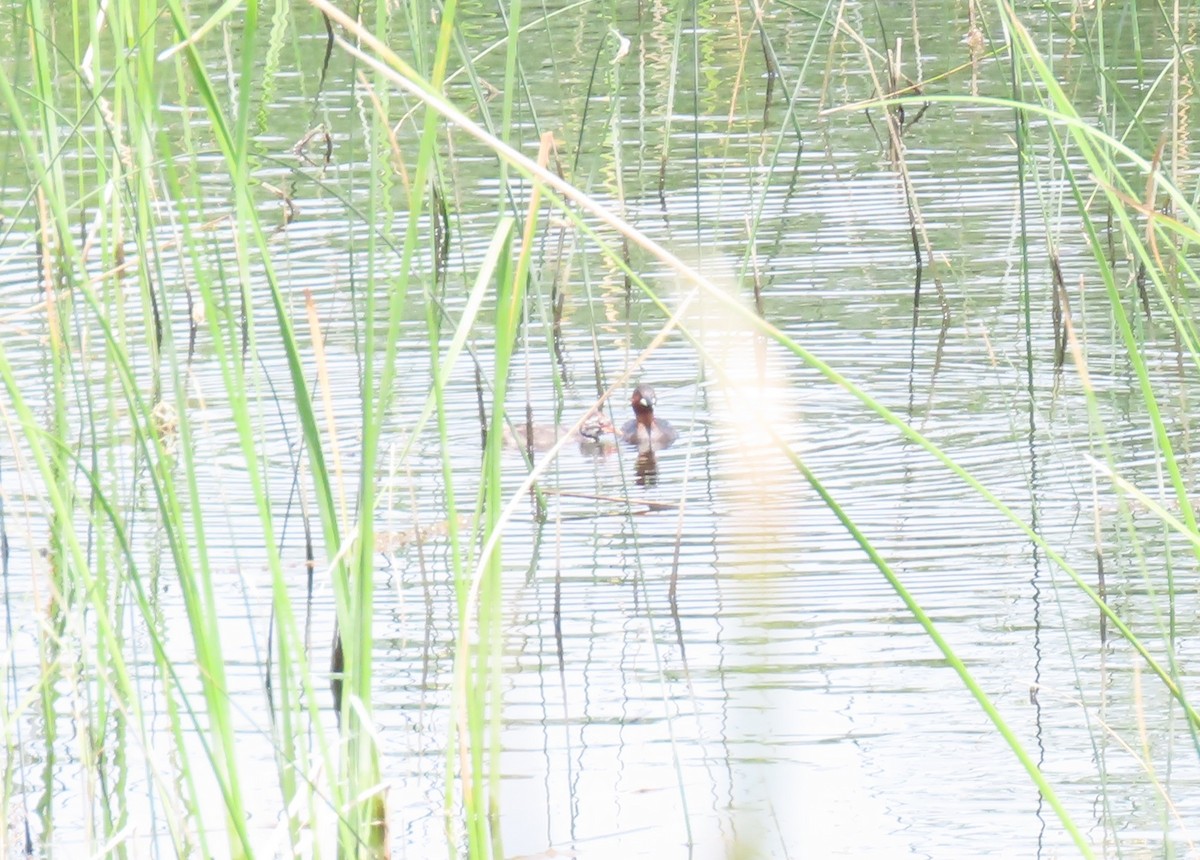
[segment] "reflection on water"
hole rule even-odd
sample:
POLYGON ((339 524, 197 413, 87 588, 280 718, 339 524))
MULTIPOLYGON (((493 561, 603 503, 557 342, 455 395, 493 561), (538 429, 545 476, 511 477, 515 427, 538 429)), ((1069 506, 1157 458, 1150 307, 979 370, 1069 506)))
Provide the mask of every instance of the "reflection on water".
POLYGON ((636 463, 637 484, 642 487, 651 486, 657 483, 658 471, 657 457, 653 449, 638 452, 636 463))
MULTIPOLYGON (((851 857, 1063 856, 1070 842, 1020 765, 901 601, 792 464, 800 457, 888 560, 997 706, 1102 854, 1194 852, 1200 772, 1183 720, 1125 643, 1102 639, 1096 610, 1021 532, 924 451, 711 297, 698 299, 683 318, 697 345, 672 336, 633 375, 656 385, 655 412, 681 431, 674 445, 641 450, 609 436, 628 419, 630 382, 619 383, 601 425, 564 445, 539 483, 546 508, 533 499, 505 535, 506 656, 502 828, 509 857, 851 857)), ((763 117, 763 81, 749 80, 749 103, 676 133, 663 195, 652 129, 623 145, 619 188, 606 144, 587 142, 579 176, 600 175, 594 194, 618 200, 642 230, 696 260, 735 297, 935 440, 1091 577, 1102 557, 1112 606, 1162 654, 1173 650, 1180 679, 1190 680, 1197 618, 1190 597, 1176 608, 1174 642, 1163 632, 1165 574, 1191 582, 1195 560, 1148 519, 1127 518, 1083 458, 1096 446, 1081 389, 1044 348, 1027 368, 1017 257, 1010 115, 937 109, 907 133, 909 166, 953 304, 952 326, 942 332, 936 309, 913 323, 914 263, 906 202, 887 156, 863 114, 817 115, 814 96, 801 96, 806 145, 775 148, 778 116, 763 117)), ((441 445, 430 430, 401 458, 431 385, 423 311, 406 322, 375 537, 378 552, 376 714, 398 857, 445 854, 445 749, 458 612, 451 580, 441 445)), ((624 274, 558 227, 539 279, 560 289, 561 323, 551 332, 535 311, 512 388, 513 442, 537 463, 607 386, 620 380, 662 324, 661 308, 625 291, 624 274)), ((214 567, 241 751, 251 772, 276 768, 263 694, 272 586, 219 367, 202 346, 188 369, 191 413, 214 567)), ((326 324, 335 423, 356 428, 360 301, 348 246, 362 247, 366 228, 316 186, 293 189, 294 220, 272 240, 292 300, 310 290, 326 324)), ((1131 374, 1108 336, 1109 316, 1099 299, 1079 307, 1108 444, 1125 475, 1147 487, 1156 481, 1155 442, 1130 404, 1131 374)), ((11 547, 6 650, 21 697, 37 686, 39 627, 49 576, 36 525, 11 547)), ((482 445, 475 370, 464 360, 446 389, 452 475, 459 504, 476 496, 482 445)), ((458 264, 444 307, 456 319, 494 223, 496 187, 464 174, 456 191, 458 264)), ((263 470, 282 512, 294 498, 299 434, 265 422, 263 470)), ((1147 333, 1146 355, 1157 378, 1180 396, 1166 405, 1185 452, 1191 382, 1177 378, 1174 343, 1147 333)), ((60 854, 74 849, 80 747, 64 744, 54 765, 60 854)), ((568 122, 576 103, 562 94, 576 62, 528 66, 542 123, 568 122)), ((650 26, 632 55, 643 75, 639 120, 651 116, 666 92, 660 61, 672 41, 650 26)), ((334 609, 326 581, 315 576, 305 629, 314 665, 327 665, 334 609)), ((168 573, 156 582, 166 646, 188 666, 187 613, 168 573)), ((44 389, 38 332, 7 332, 5 347, 25 390, 44 389)), ((306 537, 291 514, 282 538, 294 598, 307 601, 306 537)), ((250 797, 253 832, 266 853, 280 843, 278 797, 264 790, 250 797)), ((833 99, 848 102, 868 94, 861 69, 840 53, 830 57, 833 99)), ((131 660, 162 738, 170 723, 147 648, 131 660)), ((341 140, 325 183, 357 200, 364 170, 341 140)), ((261 392, 286 390, 287 364, 269 336, 258 335, 261 392)), ((26 303, 28 266, 0 257, 0 303, 26 303)), ((45 753, 41 721, 8 702, 32 768, 45 753)), ((812 22, 776 20, 778 56, 802 56, 812 22)), ((677 305, 689 289, 633 250, 633 263, 677 305)), ((1067 230, 1058 250, 1077 278, 1092 277, 1082 240, 1067 230)), ((957 63, 963 20, 921 44, 957 63)), ((131 796, 151 797, 146 751, 130 751, 131 796)), ((503 459, 507 492, 515 493, 526 473, 525 457, 511 449, 503 459)), ((165 557, 161 535, 139 520, 139 557, 165 557)), ((742 51, 718 40, 710 59, 732 75, 742 51)), ((165 315, 187 334, 187 297, 174 292, 165 315)), ((163 254, 166 281, 184 283, 185 262, 163 254)), ((1049 312, 1032 322, 1038 343, 1053 344, 1049 312)), ((352 496, 358 464, 349 445, 342 480, 352 496)), ((487 376, 492 354, 485 343, 472 355, 487 376)), ((36 805, 34 775, 15 790, 36 805)), ((250 298, 267 302, 258 269, 250 298)), ((235 240, 217 226, 217 247, 235 240)))

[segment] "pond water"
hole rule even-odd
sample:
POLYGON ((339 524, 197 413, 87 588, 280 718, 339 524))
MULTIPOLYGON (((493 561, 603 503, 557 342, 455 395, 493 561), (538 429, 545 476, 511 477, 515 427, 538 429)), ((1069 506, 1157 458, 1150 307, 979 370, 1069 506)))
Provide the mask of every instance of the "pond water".
MULTIPOLYGON (((892 587, 808 483, 763 435, 768 424, 788 443, 890 564, 1007 720, 1101 856, 1192 856, 1200 815, 1200 757, 1175 704, 1077 587, 986 500, 844 390, 703 300, 684 314, 727 378, 675 334, 626 375, 665 317, 580 235, 549 227, 541 245, 542 285, 558 274, 565 293, 559 357, 536 311, 513 370, 510 411, 520 423, 527 400, 539 423, 557 419, 554 372, 563 372, 567 421, 613 384, 613 419, 624 423, 634 382, 653 382, 658 408, 683 434, 645 476, 628 448, 584 455, 569 445, 539 484, 548 492, 544 519, 522 504, 504 539, 506 656, 501 819, 507 857, 1054 857, 1072 854, 1071 841, 1018 760, 892 587)), ((1104 459, 1100 434, 1122 474, 1157 498, 1161 464, 1061 170, 1035 164, 1030 175, 1031 328, 1022 308, 1020 208, 1012 112, 934 103, 905 132, 906 160, 936 265, 924 267, 919 321, 913 327, 914 251, 905 192, 883 142, 880 111, 823 111, 872 96, 871 75, 856 41, 823 33, 813 65, 802 67, 818 22, 792 6, 771 7, 766 25, 784 74, 766 106, 767 78, 750 8, 701 5, 698 32, 684 28, 678 80, 690 81, 696 39, 701 87, 676 91, 665 191, 658 190, 676 9, 632 5, 614 20, 590 7, 547 7, 553 39, 531 33, 520 54, 539 130, 553 130, 578 163, 568 176, 751 305, 757 279, 765 318, 935 441, 1095 583, 1101 555, 1109 601, 1161 658, 1172 648, 1181 679, 1191 679, 1197 618, 1194 556, 1145 512, 1127 516, 1089 458, 1104 459), (1055 367, 1048 238, 1056 247, 1102 414, 1091 421, 1077 372, 1055 367), (588 70, 599 60, 621 83, 588 101, 588 70), (1177 640, 1165 638, 1167 570, 1175 576, 1177 640), (797 140, 783 98, 800 76, 797 140), (612 27, 631 42, 617 63, 612 27), (943 328, 934 272, 950 312, 943 328)), ((374 520, 388 552, 378 555, 375 706, 396 857, 446 856, 445 753, 457 612, 449 565, 441 446, 430 424, 405 460, 398 459, 431 388, 424 308, 415 292, 406 311, 391 433, 395 465, 378 477, 384 501, 374 520)), ((272 238, 273 258, 301 324, 307 292, 322 315, 338 423, 347 432, 343 483, 353 493, 362 302, 355 268, 368 230, 341 200, 363 201, 371 182, 361 140, 365 102, 349 57, 337 49, 316 102, 324 29, 303 4, 292 9, 300 69, 273 79, 257 179, 289 187, 296 219, 272 238), (288 155, 315 116, 333 131, 333 163, 323 176, 288 155)), ((259 523, 213 348, 202 342, 189 370, 208 529, 243 761, 276 773, 262 686, 272 597, 259 523)), ((970 64, 968 3, 844 7, 845 21, 877 51, 902 37, 912 77, 951 73, 926 93, 1008 95, 1009 66, 993 58, 970 64)), ((305 589, 304 534, 292 494, 298 431, 260 267, 252 266, 265 462, 297 600, 305 589)), ((22 702, 38 684, 43 525, 10 523, 4 649, 11 668, 6 714, 20 713, 23 744, 38 750, 45 720, 22 702)), ((457 320, 498 216, 494 165, 458 135, 446 186, 453 220, 445 313, 457 320)), ((453 479, 460 506, 478 491, 480 453, 479 401, 472 362, 462 360, 446 386, 453 479)), ((0 320, 36 302, 34 246, 17 213, 27 190, 10 164, 0 199, 13 226, 0 250, 0 320)), ((1187 405, 1200 393, 1179 367, 1176 341, 1159 316, 1140 331, 1167 420, 1191 475, 1187 405)), ((55 846, 68 857, 82 828, 79 750, 65 740, 51 780, 58 786, 55 846)), ((26 397, 47 384, 44 332, 33 324, 6 328, 3 346, 26 397)), ((1067 24, 1034 3, 1023 11, 1032 31, 1050 34, 1078 105, 1094 102, 1067 24)), ((1164 66, 1170 43, 1149 11, 1140 18, 1143 57, 1123 83, 1138 98, 1164 66)), ((314 665, 325 666, 333 625, 333 596, 318 575, 309 618, 314 665)), ((190 642, 181 600, 164 569, 159 599, 172 651, 186 664, 190 642)), ((168 253, 162 260, 179 349, 186 341, 188 264, 168 253)), ((0 447, 8 518, 37 493, 32 470, 0 447)), ((278 789, 251 796, 252 830, 267 854, 277 838, 278 789)), ((631 262, 674 308, 690 288, 634 247, 631 262)), ((504 26, 490 7, 463 9, 466 43, 483 49, 504 26)), ((227 188, 215 168, 198 213, 228 213, 227 188)), ((143 560, 164 551, 149 515, 130 535, 143 560)), ((150 653, 131 655, 167 736, 150 653)), ((515 493, 527 471, 520 454, 506 455, 507 490, 515 493)), ((503 81, 502 50, 479 61, 482 78, 503 81)), ((26 762, 27 805, 37 803, 37 762, 26 762)), ((473 347, 486 375, 495 349, 483 337, 473 347)), ((215 226, 209 264, 222 255, 228 226, 215 226)), ((234 36, 205 43, 216 68, 234 36)), ((535 152, 537 133, 526 108, 524 152, 535 152)), ((72 397, 111 397, 83 378, 72 397)), ((148 857, 146 826, 130 842, 148 857)))

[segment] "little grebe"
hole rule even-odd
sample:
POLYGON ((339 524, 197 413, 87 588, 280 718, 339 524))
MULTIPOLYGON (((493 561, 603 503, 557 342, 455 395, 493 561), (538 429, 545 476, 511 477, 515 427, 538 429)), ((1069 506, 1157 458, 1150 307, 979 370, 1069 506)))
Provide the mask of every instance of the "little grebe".
POLYGON ((622 427, 621 436, 626 443, 637 445, 640 451, 653 451, 667 448, 677 440, 678 432, 665 420, 654 418, 655 393, 652 387, 646 384, 639 384, 632 393, 631 402, 635 416, 622 427))
POLYGON ((560 424, 555 425, 535 424, 532 428, 532 445, 528 433, 529 428, 526 422, 514 422, 511 429, 505 425, 503 441, 506 447, 539 451, 549 450, 564 436, 568 436, 568 441, 579 444, 580 450, 586 453, 599 450, 603 443, 603 435, 615 433, 615 428, 605 416, 596 412, 589 412, 579 429, 569 432, 569 426, 560 424))

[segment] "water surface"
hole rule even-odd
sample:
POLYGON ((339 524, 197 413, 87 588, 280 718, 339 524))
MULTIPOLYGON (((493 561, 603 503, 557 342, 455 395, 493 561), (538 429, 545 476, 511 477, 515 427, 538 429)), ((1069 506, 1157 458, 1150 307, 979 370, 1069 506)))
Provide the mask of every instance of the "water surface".
MULTIPOLYGON (((503 836, 507 856, 686 857, 861 857, 1066 856, 1071 842, 1018 761, 894 590, 816 493, 762 434, 767 419, 889 563, 1001 712, 1102 856, 1194 854, 1190 823, 1200 820, 1200 769, 1184 722, 1127 644, 1102 634, 1098 611, 1030 539, 936 460, 815 371, 699 302, 687 318, 722 365, 708 366, 676 335, 622 378, 662 326, 663 314, 581 236, 547 230, 541 284, 559 272, 566 293, 559 360, 535 308, 512 378, 511 413, 556 421, 554 369, 565 374, 562 417, 572 421, 604 386, 616 385, 612 415, 624 422, 631 384, 651 380, 682 440, 659 455, 653 480, 639 479, 634 451, 585 456, 568 447, 541 483, 550 492, 544 518, 522 503, 506 533, 503 836)), ((800 141, 786 124, 779 86, 769 107, 761 51, 726 6, 701 9, 702 87, 676 93, 665 188, 658 188, 673 32, 668 8, 631 9, 614 24, 631 42, 615 93, 587 101, 588 67, 610 24, 586 6, 553 17, 553 41, 532 32, 520 50, 537 122, 523 109, 528 153, 540 130, 556 131, 576 164, 571 178, 749 302, 757 279, 765 318, 932 439, 1094 581, 1101 549, 1110 603, 1162 656, 1167 567, 1180 594, 1175 658, 1184 681, 1191 677, 1195 560, 1144 513, 1127 520, 1086 456, 1101 456, 1076 372, 1055 369, 1046 234, 1061 256, 1108 443, 1125 476, 1157 496, 1158 460, 1144 415, 1130 407, 1133 382, 1061 175, 1039 173, 1038 197, 1055 214, 1030 231, 1032 319, 1027 346, 1019 255, 1020 206, 1011 112, 934 105, 905 134, 906 158, 950 313, 944 328, 930 268, 924 269, 919 320, 912 324, 916 269, 904 190, 879 134, 879 111, 819 112, 872 95, 859 47, 841 38, 799 90, 800 141), (745 44, 749 58, 731 109, 730 88, 745 44)), ((375 705, 397 857, 445 855, 445 746, 457 617, 446 540, 442 451, 431 424, 407 459, 377 476, 385 498, 375 528, 389 534, 432 533, 378 557, 375 705)), ((364 226, 341 200, 364 201, 368 183, 350 58, 336 51, 315 115, 333 129, 334 161, 323 177, 286 154, 308 128, 322 47, 317 21, 296 19, 305 69, 274 80, 257 179, 289 185, 297 217, 272 239, 273 259, 301 321, 308 292, 322 313, 338 425, 346 431, 345 487, 355 487, 364 226)), ((223 604, 222 635, 246 768, 275 768, 262 688, 271 593, 257 517, 212 345, 201 339, 189 373, 208 535, 223 604)), ((252 269, 265 463, 296 598, 305 596, 304 537, 298 515, 281 516, 293 495, 299 437, 260 264, 252 269)), ((453 225, 445 313, 457 318, 498 216, 493 162, 456 134, 459 148, 449 189, 453 225)), ((15 692, 36 683, 45 526, 35 523, 12 544, 5 624, 15 692)), ((923 75, 956 69, 936 91, 1007 93, 1008 67, 994 60, 970 69, 965 7, 940 2, 920 9, 923 75)), ((414 290, 406 312, 389 442, 401 450, 431 386, 422 296, 414 290)), ((446 388, 454 488, 459 503, 475 498, 481 433, 474 368, 463 360, 446 388)), ((1144 346, 1179 448, 1190 458, 1186 410, 1194 383, 1178 373, 1170 331, 1148 326, 1144 346)), ((16 227, 0 250, 0 315, 32 303, 33 241, 16 227)), ((782 5, 767 19, 789 88, 795 84, 816 23, 782 5)), ((27 396, 47 377, 41 334, 34 324, 5 330, 5 349, 27 396)), ((59 851, 71 852, 79 748, 65 743, 55 767, 59 851)), ((163 570, 157 591, 169 647, 186 664, 190 643, 179 593, 163 570)), ((332 633, 333 598, 318 575, 309 620, 314 665, 323 667, 332 633)), ((170 325, 186 340, 188 261, 165 255, 170 325)), ((631 262, 674 308, 690 288, 635 247, 631 262)), ((278 796, 253 795, 251 828, 267 852, 277 837, 278 796)), ((485 45, 500 25, 490 8, 464 9, 463 33, 485 45)), ((134 656, 153 713, 165 714, 149 653, 134 656)), ((5 492, 14 506, 33 474, 4 455, 5 492)), ((136 550, 145 561, 164 551, 150 515, 138 523, 136 550)), ((846 11, 877 50, 887 46, 866 8, 846 11)), ((229 211, 216 169, 202 211, 229 211)), ((504 464, 510 494, 526 472, 513 451, 504 464)), ((897 10, 887 29, 911 39, 911 10, 897 10)), ((0 201, 15 210, 21 192, 10 169, 0 201)), ((502 52, 481 61, 480 74, 503 80, 502 52)), ((472 346, 486 376, 495 348, 482 337, 472 346)), ((214 226, 211 264, 223 257, 228 226, 214 226)), ((23 713, 23 743, 39 736, 41 719, 23 713)), ((685 31, 680 69, 690 69, 693 33, 685 31)), ((398 245, 406 216, 399 208, 390 236, 398 245)), ((1064 76, 1078 60, 1061 44, 1064 76)), ((1049 29, 1040 4, 1028 17, 1049 29)))

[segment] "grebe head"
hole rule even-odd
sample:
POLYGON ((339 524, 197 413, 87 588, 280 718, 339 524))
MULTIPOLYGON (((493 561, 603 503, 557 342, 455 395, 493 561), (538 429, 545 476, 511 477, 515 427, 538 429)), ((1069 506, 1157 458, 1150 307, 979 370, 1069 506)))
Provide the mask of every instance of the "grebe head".
POLYGON ((653 415, 656 396, 653 388, 647 384, 640 384, 632 391, 631 404, 639 422, 648 427, 653 423, 653 415))
POLYGON ((603 414, 599 412, 591 412, 586 416, 579 429, 578 433, 583 440, 591 442, 598 442, 603 435, 615 433, 615 428, 609 419, 603 414))

